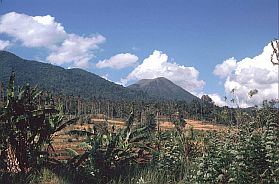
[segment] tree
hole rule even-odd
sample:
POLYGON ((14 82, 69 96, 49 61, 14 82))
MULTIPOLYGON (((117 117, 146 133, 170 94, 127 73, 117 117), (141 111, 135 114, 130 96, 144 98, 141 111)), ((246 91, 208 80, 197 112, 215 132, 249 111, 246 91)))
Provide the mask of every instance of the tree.
POLYGON ((209 120, 212 121, 214 114, 213 115, 214 104, 213 100, 207 95, 204 95, 201 97, 203 113, 203 118, 205 118, 205 120, 209 120))
POLYGON ((153 113, 149 113, 147 116, 145 125, 147 126, 149 131, 155 131, 156 130, 156 126, 155 115, 153 113))

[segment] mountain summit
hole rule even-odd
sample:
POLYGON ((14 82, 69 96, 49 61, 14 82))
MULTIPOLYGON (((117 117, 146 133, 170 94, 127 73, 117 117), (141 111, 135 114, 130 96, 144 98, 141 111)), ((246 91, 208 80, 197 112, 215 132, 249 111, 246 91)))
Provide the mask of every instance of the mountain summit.
POLYGON ((160 78, 150 79, 143 79, 134 84, 133 84, 127 87, 130 89, 146 92, 149 96, 156 98, 158 98, 170 100, 182 100, 188 102, 190 102, 195 99, 200 99, 197 97, 185 90, 181 87, 175 84, 171 81, 163 77, 158 77, 160 78))

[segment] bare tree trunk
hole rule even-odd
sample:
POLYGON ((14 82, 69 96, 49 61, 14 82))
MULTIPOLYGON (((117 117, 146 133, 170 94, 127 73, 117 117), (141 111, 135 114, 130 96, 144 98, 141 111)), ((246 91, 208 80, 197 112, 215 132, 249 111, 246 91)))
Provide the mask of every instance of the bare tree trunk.
POLYGON ((109 112, 110 106, 108 105, 110 105, 108 100, 107 114, 108 120, 109 118, 109 112))
POLYGON ((157 123, 157 128, 159 133, 160 127, 159 119, 158 115, 159 117, 159 112, 157 111, 156 119, 157 123))
POLYGON ((80 115, 81 113, 81 104, 80 97, 78 97, 78 102, 77 107, 78 105, 77 110, 77 115, 80 115))
POLYGON ((16 156, 16 152, 14 147, 9 143, 7 145, 7 172, 16 173, 22 172, 21 171, 21 169, 20 169, 18 160, 16 156))
POLYGON ((0 105, 1 107, 4 103, 4 86, 2 80, 0 83, 0 105))

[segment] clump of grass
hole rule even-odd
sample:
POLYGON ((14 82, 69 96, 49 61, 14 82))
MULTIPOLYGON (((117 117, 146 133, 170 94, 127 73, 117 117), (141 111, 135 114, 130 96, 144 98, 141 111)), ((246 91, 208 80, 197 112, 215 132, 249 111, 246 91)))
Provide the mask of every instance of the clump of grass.
POLYGON ((56 174, 50 170, 46 168, 43 168, 40 173, 32 174, 28 176, 28 183, 33 184, 70 184, 70 183, 67 179, 56 174))
POLYGON ((182 177, 182 179, 178 181, 175 181, 174 178, 173 178, 169 176, 163 171, 159 170, 155 168, 148 168, 141 170, 136 170, 133 174, 123 177, 125 176, 122 176, 117 179, 112 180, 110 183, 111 184, 156 184, 175 183, 185 183, 184 177, 182 177))

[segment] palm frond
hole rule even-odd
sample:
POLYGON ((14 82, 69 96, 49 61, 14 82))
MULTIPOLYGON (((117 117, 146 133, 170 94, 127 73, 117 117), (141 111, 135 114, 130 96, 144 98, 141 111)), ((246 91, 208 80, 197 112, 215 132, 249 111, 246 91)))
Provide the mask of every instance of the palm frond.
POLYGON ((73 157, 80 155, 74 150, 70 148, 65 148, 65 151, 68 156, 73 157))

